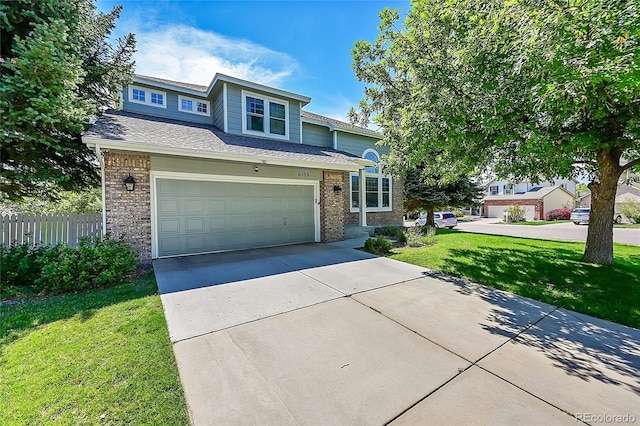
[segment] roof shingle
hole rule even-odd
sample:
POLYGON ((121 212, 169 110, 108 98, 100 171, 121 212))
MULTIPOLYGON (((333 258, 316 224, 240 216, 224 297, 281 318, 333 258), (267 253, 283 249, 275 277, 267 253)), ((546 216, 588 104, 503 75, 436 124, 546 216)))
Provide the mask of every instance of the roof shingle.
POLYGON ((96 121, 95 125, 85 132, 83 137, 117 142, 123 145, 130 144, 138 146, 148 146, 151 152, 154 148, 168 148, 181 150, 193 154, 201 153, 205 154, 218 153, 255 157, 267 160, 284 160, 350 166, 355 166, 359 157, 343 152, 321 147, 225 133, 214 126, 144 115, 123 111, 108 111, 96 121))

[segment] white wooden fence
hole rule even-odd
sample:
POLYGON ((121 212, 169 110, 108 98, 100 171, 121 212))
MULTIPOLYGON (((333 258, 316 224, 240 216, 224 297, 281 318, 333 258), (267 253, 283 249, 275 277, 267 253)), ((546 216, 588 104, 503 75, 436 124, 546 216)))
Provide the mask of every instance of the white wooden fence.
POLYGON ((13 244, 43 245, 48 246, 63 243, 73 247, 77 246, 80 237, 102 237, 102 220, 101 213, 95 214, 63 214, 41 215, 15 215, 1 216, 1 224, 2 238, 0 243, 7 246, 13 244))

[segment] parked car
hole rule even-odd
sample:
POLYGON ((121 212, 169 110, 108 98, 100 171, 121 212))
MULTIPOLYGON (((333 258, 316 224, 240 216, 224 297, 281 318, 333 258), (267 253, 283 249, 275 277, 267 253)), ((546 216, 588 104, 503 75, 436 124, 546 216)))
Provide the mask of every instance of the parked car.
MULTIPOLYGON (((434 218, 435 226, 438 228, 445 228, 451 229, 455 227, 458 223, 456 216, 450 212, 434 212, 434 218)), ((427 214, 422 214, 415 222, 415 226, 422 226, 426 225, 427 218, 427 214)))
MULTIPOLYGON (((589 223, 590 215, 590 208, 577 208, 572 211, 570 219, 576 225, 583 224, 581 223, 587 224, 589 223)), ((622 223, 622 216, 618 213, 614 213, 614 217, 613 219, 615 223, 622 223)))

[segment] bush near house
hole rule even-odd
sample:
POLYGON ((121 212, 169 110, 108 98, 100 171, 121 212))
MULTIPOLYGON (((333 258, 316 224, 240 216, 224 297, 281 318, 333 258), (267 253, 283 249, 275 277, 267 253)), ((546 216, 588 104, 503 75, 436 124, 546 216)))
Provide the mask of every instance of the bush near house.
POLYGON ((525 212, 524 208, 518 205, 508 206, 507 210, 509 214, 507 218, 508 222, 521 222, 525 221, 525 212))
POLYGON ((571 211, 565 208, 561 208, 563 209, 555 209, 550 211, 545 214, 545 220, 549 221, 560 220, 569 220, 571 216, 571 211))
POLYGON ((94 238, 82 238, 78 247, 71 247, 61 244, 50 247, 29 247, 28 245, 0 246, 0 258, 2 269, 0 276, 0 299, 28 296, 36 294, 57 294, 110 286, 122 283, 134 272, 139 262, 139 257, 123 239, 114 239, 107 235, 104 239, 94 238))
POLYGON ((633 223, 640 223, 640 204, 630 200, 620 205, 620 212, 628 219, 633 223))
POLYGON ((389 253, 392 247, 392 243, 383 236, 379 235, 376 239, 370 238, 365 241, 364 247, 364 251, 374 254, 379 255, 383 255, 389 253))

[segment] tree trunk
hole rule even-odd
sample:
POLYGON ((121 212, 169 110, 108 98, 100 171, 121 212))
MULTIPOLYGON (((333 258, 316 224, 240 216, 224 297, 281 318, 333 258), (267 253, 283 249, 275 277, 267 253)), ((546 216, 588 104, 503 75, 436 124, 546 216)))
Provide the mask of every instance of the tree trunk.
POLYGON ((613 251, 613 224, 617 186, 622 170, 619 164, 620 154, 616 149, 602 150, 597 156, 598 166, 598 173, 588 186, 591 191, 591 207, 585 251, 582 260, 583 262, 601 264, 612 264, 614 260, 613 251))
POLYGON ((429 209, 427 212, 427 216, 426 225, 432 228, 435 227, 434 212, 434 210, 433 209, 429 209))

